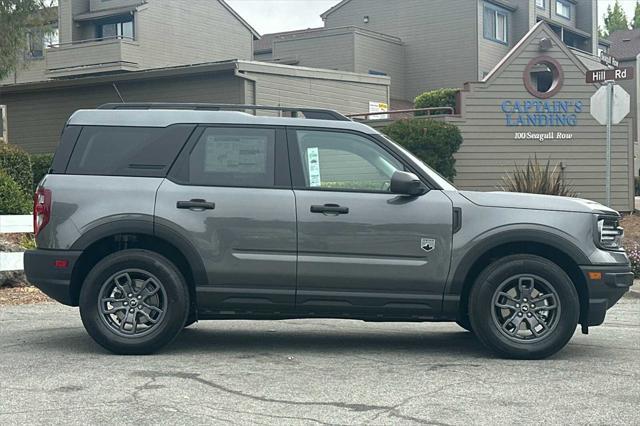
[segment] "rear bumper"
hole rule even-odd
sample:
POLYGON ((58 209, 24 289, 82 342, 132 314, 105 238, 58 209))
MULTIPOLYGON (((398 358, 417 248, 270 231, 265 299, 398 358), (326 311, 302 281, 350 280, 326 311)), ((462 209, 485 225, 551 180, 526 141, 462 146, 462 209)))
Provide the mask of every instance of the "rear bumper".
POLYGON ((73 268, 82 251, 73 251, 51 250, 36 249, 26 251, 24 255, 24 269, 28 282, 34 285, 48 296, 63 304, 71 306, 77 306, 77 301, 73 296, 71 290, 71 281, 73 268))
POLYGON ((588 310, 586 313, 586 325, 591 326, 596 326, 603 323, 606 315, 606 311, 614 305, 629 289, 633 284, 634 275, 629 265, 616 265, 614 266, 589 266, 581 267, 587 283, 589 297, 588 304, 588 310), (591 273, 601 273, 600 279, 594 279, 591 273))

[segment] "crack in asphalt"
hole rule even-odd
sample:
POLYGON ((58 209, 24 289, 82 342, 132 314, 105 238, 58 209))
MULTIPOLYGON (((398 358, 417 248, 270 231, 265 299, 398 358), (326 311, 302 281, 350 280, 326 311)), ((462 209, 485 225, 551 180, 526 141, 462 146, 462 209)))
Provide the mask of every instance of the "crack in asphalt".
POLYGON ((228 388, 224 386, 202 378, 197 373, 169 372, 166 373, 154 371, 140 371, 135 374, 141 377, 156 379, 162 377, 176 378, 194 381, 209 387, 234 395, 250 399, 261 402, 303 406, 331 406, 337 408, 349 409, 356 412, 360 412, 382 410, 393 408, 393 406, 387 406, 360 404, 354 404, 339 402, 320 402, 292 401, 253 395, 248 393, 228 388))

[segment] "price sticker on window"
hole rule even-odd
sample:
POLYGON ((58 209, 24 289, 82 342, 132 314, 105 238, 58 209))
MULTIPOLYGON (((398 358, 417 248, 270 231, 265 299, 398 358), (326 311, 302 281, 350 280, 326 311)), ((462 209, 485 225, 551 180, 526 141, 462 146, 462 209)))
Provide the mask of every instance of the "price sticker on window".
POLYGON ((320 165, 319 160, 319 152, 317 146, 312 148, 307 148, 307 156, 309 175, 309 187, 320 187, 321 185, 320 165))

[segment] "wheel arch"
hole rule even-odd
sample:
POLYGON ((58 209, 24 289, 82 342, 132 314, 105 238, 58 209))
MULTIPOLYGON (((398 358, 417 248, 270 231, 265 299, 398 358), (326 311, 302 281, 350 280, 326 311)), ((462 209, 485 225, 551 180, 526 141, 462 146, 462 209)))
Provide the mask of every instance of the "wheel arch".
POLYGON ((555 263, 565 271, 575 286, 579 296, 580 304, 580 323, 588 317, 588 291, 586 279, 579 266, 590 263, 588 257, 572 242, 555 232, 544 229, 512 229, 495 233, 472 247, 460 260, 445 294, 443 312, 444 316, 453 316, 457 319, 463 318, 468 311, 468 299, 476 277, 492 262, 502 257, 515 254, 528 254, 540 256, 555 263))
POLYGON ((83 251, 72 271, 70 293, 73 304, 78 305, 80 290, 87 274, 100 259, 112 253, 131 248, 138 248, 150 250, 162 255, 174 263, 183 275, 188 285, 191 298, 192 309, 197 310, 195 286, 207 282, 206 273, 203 261, 194 246, 185 238, 167 226, 154 224, 151 220, 118 220, 99 225, 86 232, 73 244, 72 250, 83 251))

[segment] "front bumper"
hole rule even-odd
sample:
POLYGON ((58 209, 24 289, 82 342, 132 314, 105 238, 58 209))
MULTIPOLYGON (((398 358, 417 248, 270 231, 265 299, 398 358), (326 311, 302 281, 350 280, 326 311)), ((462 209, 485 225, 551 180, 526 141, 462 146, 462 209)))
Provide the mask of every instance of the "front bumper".
POLYGON ((46 250, 43 249, 27 250, 24 255, 24 270, 26 275, 27 281, 34 285, 48 296, 63 304, 71 306, 77 306, 77 297, 74 297, 71 284, 73 267, 82 253, 78 251, 46 250))
POLYGON ((606 311, 614 305, 629 289, 633 285, 634 275, 631 269, 630 265, 609 265, 605 266, 585 266, 581 267, 583 273, 586 279, 588 294, 588 303, 587 312, 583 312, 583 325, 596 326, 603 323, 606 315, 606 311))

